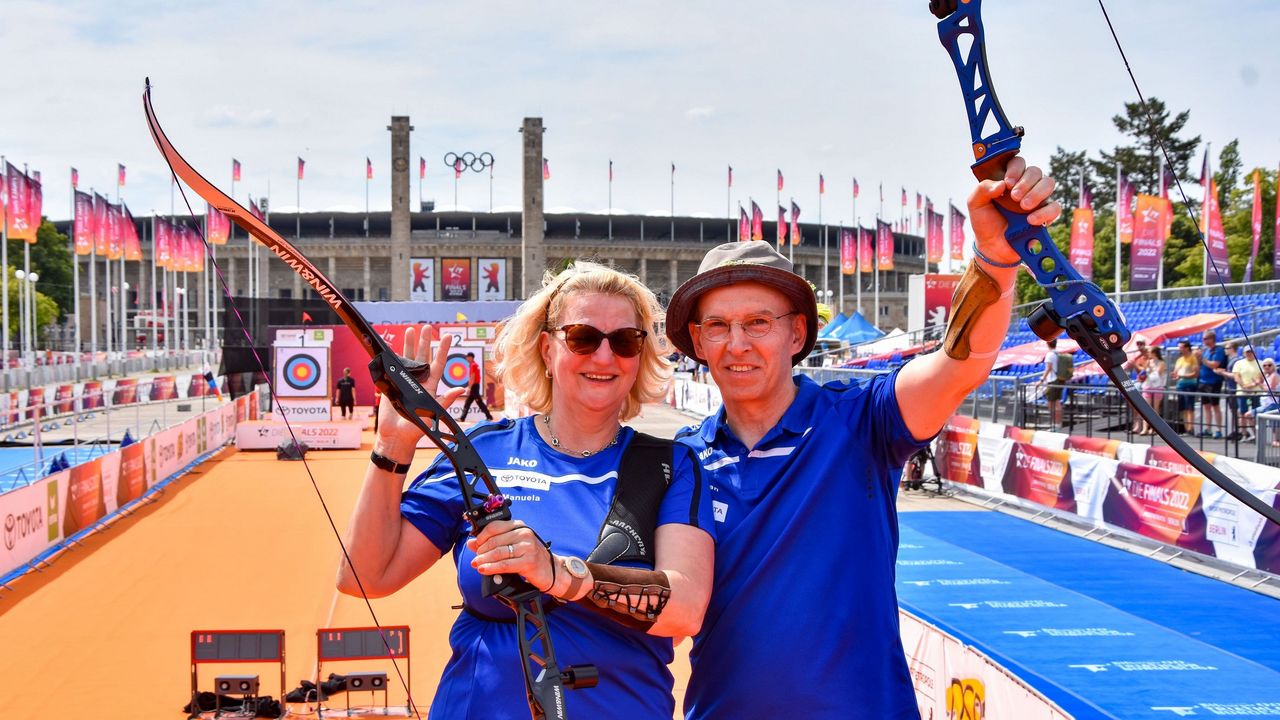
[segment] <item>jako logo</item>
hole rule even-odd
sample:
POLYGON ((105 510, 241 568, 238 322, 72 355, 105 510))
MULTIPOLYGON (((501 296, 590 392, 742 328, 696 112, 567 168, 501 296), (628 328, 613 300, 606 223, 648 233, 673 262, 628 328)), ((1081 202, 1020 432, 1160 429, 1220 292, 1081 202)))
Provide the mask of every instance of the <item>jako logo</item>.
POLYGON ((509 456, 507 463, 508 465, 532 468, 537 467, 537 459, 533 458, 525 459, 514 456, 509 456))

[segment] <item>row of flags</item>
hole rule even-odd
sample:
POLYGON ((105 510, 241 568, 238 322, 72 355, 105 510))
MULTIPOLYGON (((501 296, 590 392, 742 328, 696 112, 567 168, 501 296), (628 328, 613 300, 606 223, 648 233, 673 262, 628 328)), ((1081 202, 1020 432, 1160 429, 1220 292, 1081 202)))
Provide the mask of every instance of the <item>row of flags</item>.
MULTIPOLYGON (((1140 194, 1124 171, 1118 171, 1116 204, 1117 232, 1120 244, 1130 246, 1130 290, 1148 290, 1157 288, 1166 244, 1171 235, 1174 210, 1168 192, 1177 179, 1170 168, 1162 167, 1159 195, 1140 194)), ((1210 265, 1204 269, 1206 282, 1216 278, 1210 267, 1214 266, 1228 277, 1229 256, 1222 219, 1218 188, 1210 168, 1209 153, 1206 147, 1199 183, 1205 190, 1200 215, 1210 265)), ((1082 182, 1080 187, 1077 208, 1073 211, 1068 261, 1086 279, 1093 279, 1094 229, 1093 199, 1091 189, 1082 182)), ((1244 282, 1251 282, 1262 236, 1262 192, 1260 171, 1253 172, 1252 247, 1242 278, 1244 282)), ((1280 242, 1277 242, 1273 260, 1273 276, 1280 277, 1280 242)), ((1280 238, 1280 204, 1278 202, 1275 221, 1276 236, 1280 238)))
MULTIPOLYGON (((114 204, 98 193, 91 194, 75 189, 73 239, 75 255, 98 255, 110 260, 140 261, 142 257, 138 227, 126 203, 114 204)), ((198 231, 185 222, 178 222, 158 217, 153 220, 153 239, 157 266, 171 270, 199 272, 204 270, 204 244, 198 231)), ((211 245, 227 244, 231 227, 230 218, 206 204, 207 211, 204 217, 205 236, 211 245)))

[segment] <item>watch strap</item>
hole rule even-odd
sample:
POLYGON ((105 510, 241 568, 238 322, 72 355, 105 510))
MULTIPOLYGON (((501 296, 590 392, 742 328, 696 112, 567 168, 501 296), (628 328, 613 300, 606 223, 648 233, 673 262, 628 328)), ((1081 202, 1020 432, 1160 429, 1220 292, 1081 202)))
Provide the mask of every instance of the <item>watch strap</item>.
POLYGON ((563 597, 567 600, 574 598, 585 581, 585 577, 580 577, 570 571, 569 562, 571 561, 567 558, 563 558, 562 562, 565 572, 570 577, 570 583, 563 597))
POLYGON ((400 464, 374 451, 375 452, 371 452, 370 459, 373 464, 380 469, 395 474, 407 474, 410 468, 410 464, 400 464))

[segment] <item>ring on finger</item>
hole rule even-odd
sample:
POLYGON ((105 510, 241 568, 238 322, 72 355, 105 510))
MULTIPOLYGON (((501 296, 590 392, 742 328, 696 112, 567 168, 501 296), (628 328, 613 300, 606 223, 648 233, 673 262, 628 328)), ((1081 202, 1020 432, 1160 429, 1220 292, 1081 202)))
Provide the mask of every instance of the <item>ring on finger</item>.
POLYGON ((515 556, 514 549, 512 544, 508 544, 507 547, 509 555, 509 559, 513 559, 515 556))

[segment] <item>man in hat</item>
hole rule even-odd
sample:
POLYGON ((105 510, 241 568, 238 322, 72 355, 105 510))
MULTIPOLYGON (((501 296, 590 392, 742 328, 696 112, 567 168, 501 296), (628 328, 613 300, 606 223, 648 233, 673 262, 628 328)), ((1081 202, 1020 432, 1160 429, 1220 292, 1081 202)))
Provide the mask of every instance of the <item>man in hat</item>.
POLYGON ((991 203, 1006 194, 1027 213, 1030 224, 1046 225, 1060 215, 1060 204, 1049 201, 1055 182, 1017 157, 1010 162, 1004 180, 980 182, 969 201, 976 253, 958 287, 942 349, 867 382, 821 386, 791 369, 812 350, 818 325, 813 287, 793 272, 792 264, 763 241, 731 243, 710 250, 696 275, 675 291, 667 311, 667 335, 674 346, 707 366, 724 399, 722 411, 676 436, 694 449, 708 478, 717 529, 715 586, 700 634, 695 637, 685 707, 689 719, 759 717, 900 719, 919 717, 899 633, 894 577, 898 533, 895 512, 896 485, 905 460, 937 434, 967 395, 987 378, 1007 330, 1019 257, 1002 237, 1007 223, 991 203))

